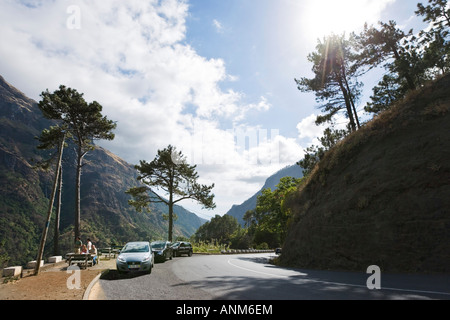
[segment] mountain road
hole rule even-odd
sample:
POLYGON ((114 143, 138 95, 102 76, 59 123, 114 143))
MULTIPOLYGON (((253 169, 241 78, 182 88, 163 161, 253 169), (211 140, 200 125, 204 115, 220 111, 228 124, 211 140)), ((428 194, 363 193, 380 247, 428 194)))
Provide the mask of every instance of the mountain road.
POLYGON ((312 300, 428 300, 433 299, 450 300, 450 275, 422 275, 380 274, 379 278, 381 289, 369 289, 367 284, 371 274, 363 270, 359 272, 342 272, 309 270, 282 268, 268 263, 275 254, 217 255, 198 255, 177 257, 162 263, 156 263, 151 274, 140 274, 120 275, 113 268, 98 281, 96 291, 102 294, 91 294, 90 299, 123 300, 312 300))

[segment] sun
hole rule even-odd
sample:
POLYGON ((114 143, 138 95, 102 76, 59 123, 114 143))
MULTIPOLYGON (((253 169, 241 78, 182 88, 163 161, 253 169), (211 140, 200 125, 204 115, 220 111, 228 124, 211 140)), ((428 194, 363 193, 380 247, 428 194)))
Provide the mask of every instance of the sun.
POLYGON ((307 0, 303 7, 302 18, 302 27, 307 33, 309 37, 313 37, 316 40, 332 33, 336 34, 349 33, 362 29, 364 23, 375 24, 380 18, 382 12, 389 4, 394 2, 394 0, 307 0))

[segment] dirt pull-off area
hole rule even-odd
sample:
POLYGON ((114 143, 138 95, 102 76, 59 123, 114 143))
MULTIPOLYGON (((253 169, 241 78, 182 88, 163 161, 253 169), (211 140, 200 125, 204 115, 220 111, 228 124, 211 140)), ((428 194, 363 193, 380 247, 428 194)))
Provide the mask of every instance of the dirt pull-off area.
POLYGON ((80 278, 79 288, 73 288, 76 284, 74 277, 74 271, 67 270, 68 265, 65 263, 60 263, 51 268, 41 271, 38 276, 27 276, 16 280, 12 280, 4 283, 5 278, 2 278, 0 286, 0 300, 82 300, 85 292, 91 282, 101 273, 115 264, 115 259, 100 261, 100 264, 85 270, 80 270, 80 278))

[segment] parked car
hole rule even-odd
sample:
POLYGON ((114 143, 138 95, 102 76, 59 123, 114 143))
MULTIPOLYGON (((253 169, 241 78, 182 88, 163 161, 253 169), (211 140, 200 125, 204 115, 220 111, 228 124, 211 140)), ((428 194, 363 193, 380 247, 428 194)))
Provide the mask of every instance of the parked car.
POLYGON ((152 250, 150 242, 129 242, 121 249, 119 254, 116 260, 116 266, 119 273, 128 272, 133 272, 140 271, 144 272, 151 273, 152 269, 154 265, 154 254, 152 250))
POLYGON ((190 244, 192 243, 180 241, 182 242, 176 242, 172 245, 173 251, 173 256, 177 257, 178 256, 182 256, 180 255, 185 254, 189 256, 189 257, 192 256, 193 252, 192 245, 190 244))
POLYGON ((163 261, 163 262, 167 259, 168 259, 172 260, 173 256, 173 248, 171 247, 171 243, 167 241, 155 241, 151 243, 152 250, 154 254, 155 258, 155 261, 163 261))

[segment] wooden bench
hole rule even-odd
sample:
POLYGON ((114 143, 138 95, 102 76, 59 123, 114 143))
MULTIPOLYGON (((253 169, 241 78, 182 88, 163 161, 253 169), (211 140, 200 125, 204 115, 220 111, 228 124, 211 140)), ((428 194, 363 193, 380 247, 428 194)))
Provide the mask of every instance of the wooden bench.
POLYGON ((68 262, 69 266, 76 264, 81 268, 87 269, 86 268, 88 267, 93 266, 93 258, 95 257, 90 254, 69 254, 68 256, 67 254, 68 262))
POLYGON ((104 257, 105 259, 107 258, 109 260, 113 254, 112 249, 110 248, 102 248, 98 249, 98 255, 100 260, 100 257, 104 257))

